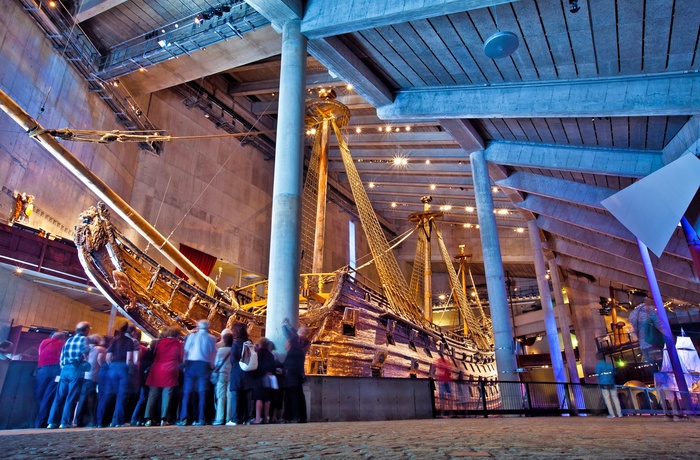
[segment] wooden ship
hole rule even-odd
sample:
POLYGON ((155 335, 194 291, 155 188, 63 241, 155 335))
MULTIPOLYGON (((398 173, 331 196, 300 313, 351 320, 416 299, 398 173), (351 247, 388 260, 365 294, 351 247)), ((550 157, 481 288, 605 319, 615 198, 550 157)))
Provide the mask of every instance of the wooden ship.
MULTIPOLYGON (((479 303, 471 306, 435 223, 442 214, 430 211, 427 203, 424 212, 411 215, 419 234, 416 262, 410 284, 404 278, 369 201, 340 129, 349 119, 349 110, 329 96, 307 103, 307 121, 317 132, 304 190, 303 228, 314 236, 302 241, 302 246, 314 241, 312 270, 300 280, 300 325, 307 328, 311 344, 307 356, 307 373, 311 375, 398 377, 433 377, 436 362, 442 355, 454 363, 454 377, 469 380, 495 381, 497 377, 490 320, 479 303), (383 288, 377 288, 347 267, 332 273, 320 273, 323 245, 322 217, 325 212, 325 176, 329 134, 336 134, 361 220, 383 288), (431 281, 422 275, 430 261, 431 234, 436 234, 449 274, 455 302, 463 322, 456 332, 433 324, 426 294, 423 309, 416 302, 431 281)), ((155 336, 166 326, 176 327, 185 334, 192 330, 200 319, 210 320, 212 332, 217 333, 238 320, 248 324, 252 339, 264 335, 266 303, 266 282, 239 288, 222 289, 181 254, 125 202, 4 93, 0 92, 0 107, 103 200, 80 215, 81 223, 76 227, 75 240, 83 266, 96 287, 128 318, 139 325, 148 335, 155 336), (124 237, 110 220, 110 211, 116 212, 189 277, 189 283, 169 271, 124 237)), ((494 392, 489 400, 494 403, 499 396, 494 392)))

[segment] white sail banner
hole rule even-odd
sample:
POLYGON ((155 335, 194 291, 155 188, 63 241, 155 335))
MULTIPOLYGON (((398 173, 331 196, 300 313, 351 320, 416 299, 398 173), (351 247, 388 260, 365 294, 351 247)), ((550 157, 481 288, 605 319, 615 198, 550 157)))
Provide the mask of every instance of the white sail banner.
POLYGON ((691 154, 687 154, 602 201, 601 204, 656 255, 660 257, 663 251, 700 186, 700 160, 691 154))

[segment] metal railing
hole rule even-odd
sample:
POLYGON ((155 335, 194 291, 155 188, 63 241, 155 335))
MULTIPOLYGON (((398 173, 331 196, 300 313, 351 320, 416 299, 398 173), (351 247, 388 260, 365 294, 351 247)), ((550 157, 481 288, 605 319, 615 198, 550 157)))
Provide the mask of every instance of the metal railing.
MULTIPOLYGON (((533 416, 549 416, 608 415, 599 385, 593 384, 488 381, 457 381, 444 384, 434 381, 433 404, 433 412, 436 417, 483 417, 509 415, 533 416)), ((700 393, 689 393, 687 399, 690 403, 690 407, 685 406, 681 392, 669 389, 617 386, 618 395, 623 415, 648 415, 682 417, 700 415, 700 393)))

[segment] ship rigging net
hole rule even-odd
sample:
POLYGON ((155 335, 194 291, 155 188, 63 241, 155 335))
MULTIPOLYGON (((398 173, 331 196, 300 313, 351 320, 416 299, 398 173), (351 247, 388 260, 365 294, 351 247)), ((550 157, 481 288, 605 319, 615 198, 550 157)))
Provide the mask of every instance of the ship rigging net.
MULTIPOLYGON (((311 254, 314 249, 314 227, 316 222, 317 208, 315 204, 318 196, 319 166, 321 162, 322 151, 327 145, 330 128, 335 134, 342 159, 364 232, 383 288, 391 310, 396 314, 410 321, 429 327, 433 324, 423 316, 416 300, 423 285, 423 281, 415 269, 409 286, 401 270, 370 201, 350 153, 349 148, 340 128, 348 123, 349 113, 339 108, 340 104, 335 101, 326 100, 312 105, 313 110, 307 110, 307 125, 317 129, 304 187, 302 201, 302 250, 304 254, 301 263, 302 272, 309 273, 311 268, 311 254)), ((474 312, 463 291, 439 231, 437 233, 441 252, 448 268, 450 282, 457 301, 457 305, 464 319, 470 336, 480 348, 490 348, 494 344, 489 320, 485 316, 480 304, 478 317, 474 312)), ((429 242, 424 232, 419 232, 416 260, 422 260, 429 242)))

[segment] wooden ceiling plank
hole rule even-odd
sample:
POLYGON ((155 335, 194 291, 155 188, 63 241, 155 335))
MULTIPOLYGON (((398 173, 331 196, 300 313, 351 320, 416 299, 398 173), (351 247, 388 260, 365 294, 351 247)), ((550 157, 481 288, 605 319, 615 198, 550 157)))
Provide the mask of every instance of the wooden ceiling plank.
MULTIPOLYGON (((567 27, 565 15, 562 12, 561 2, 558 0, 544 0, 537 2, 540 13, 540 19, 544 28, 544 32, 552 57, 559 78, 574 78, 577 76, 572 49, 572 45, 567 27)), ((520 2, 512 5, 517 9, 521 5, 525 5, 528 3, 520 2)))
POLYGON ((491 120, 494 126, 499 132, 499 139, 512 141, 516 140, 514 135, 513 135, 504 119, 495 118, 491 120))
POLYGON ((456 82, 449 71, 445 68, 446 62, 443 62, 443 58, 447 61, 453 60, 439 37, 425 20, 409 23, 397 24, 392 27, 403 39, 408 47, 410 46, 416 59, 420 61, 428 72, 435 77, 439 85, 454 85, 456 82))
POLYGON ((669 2, 665 0, 647 0, 644 15, 644 43, 643 68, 644 72, 661 72, 666 70, 666 64, 672 18, 673 2, 669 2))
POLYGON ((415 21, 410 23, 414 30, 413 33, 419 36, 424 43, 431 52, 421 56, 429 67, 435 72, 442 82, 443 86, 452 84, 463 85, 471 84, 471 81, 465 73, 446 44, 431 23, 427 20, 415 21))
MULTIPOLYGON (((547 123, 547 120, 543 118, 532 118, 528 119, 531 124, 536 131, 536 135, 540 140, 540 142, 545 143, 552 144, 555 142, 551 132, 547 123)), ((535 139, 534 135, 532 139, 535 139)))
POLYGON ((616 20, 617 16, 614 0, 600 0, 593 4, 589 3, 590 21, 595 32, 594 39, 598 71, 595 76, 601 77, 619 75, 619 57, 617 49, 617 45, 618 41, 616 20))
POLYGON ((597 139, 594 125, 595 121, 595 118, 582 117, 576 119, 581 137, 582 145, 589 146, 600 146, 597 139))
POLYGON ((424 85, 424 83, 418 75, 405 61, 397 52, 387 44, 385 39, 374 29, 367 29, 355 35, 361 39, 366 49, 370 50, 373 49, 377 52, 372 54, 372 57, 380 63, 391 64, 388 68, 384 67, 385 71, 403 88, 424 85), (392 67, 396 71, 391 71, 392 67))
POLYGON ((610 117, 596 117, 593 124, 597 141, 597 146, 609 148, 613 147, 612 142, 612 135, 610 117))
MULTIPOLYGON (((440 82, 418 54, 423 52, 421 42, 407 41, 403 34, 398 32, 406 30, 406 24, 398 24, 400 25, 378 28, 376 30, 393 52, 396 58, 406 62, 407 67, 413 70, 420 78, 421 84, 413 84, 417 87, 424 86, 440 86, 440 82)), ((415 38, 414 34, 411 38, 415 38)))
POLYGON ((482 84, 487 82, 481 70, 456 31, 449 15, 440 17, 432 18, 429 21, 434 28, 464 74, 460 79, 466 79, 466 84, 482 84))
POLYGON ((671 33, 667 71, 684 71, 690 69, 693 59, 698 51, 697 46, 698 34, 698 30, 700 26, 700 15, 698 11, 698 4, 693 1, 675 1, 674 18, 694 18, 694 21, 684 20, 674 20, 671 33))
POLYGON ((622 4, 618 3, 618 33, 620 60, 620 73, 624 75, 630 75, 639 73, 642 69, 642 53, 644 49, 642 30, 644 7, 645 0, 627 0, 622 4))
POLYGON ((516 141, 525 142, 530 141, 527 138, 527 136, 518 122, 518 119, 503 119, 504 123, 508 126, 509 131, 511 132, 513 136, 516 141))
POLYGON ((523 141, 530 142, 542 142, 537 129, 533 123, 533 119, 524 118, 520 118, 513 121, 517 122, 524 135, 523 141))
POLYGON ((629 117, 614 117, 610 120, 612 121, 613 147, 620 148, 630 148, 629 135, 629 130, 628 121, 629 117))
POLYGON ((630 148, 637 149, 642 149, 646 148, 646 133, 647 117, 629 117, 630 123, 630 148))
MULTIPOLYGON (((468 13, 472 20, 477 33, 480 38, 469 43, 470 48, 480 49, 485 58, 491 60, 498 70, 501 79, 489 82, 494 83, 502 81, 509 82, 518 82, 524 80, 516 67, 512 56, 507 58, 493 60, 487 57, 483 52, 483 43, 492 35, 498 31, 494 22, 491 12, 487 9, 469 11, 468 13)), ((530 81, 536 80, 536 74, 533 67, 523 66, 523 70, 527 75, 530 81)), ((500 24, 505 8, 500 10, 502 13, 499 17, 500 24)), ((521 43, 521 48, 515 52, 520 53, 524 52, 521 43)))
POLYGON ((569 145, 579 146, 583 145, 583 141, 580 133, 578 124, 575 118, 562 118, 562 126, 566 133, 569 145))
POLYGON ((499 14, 499 22, 502 30, 513 30, 508 27, 519 27, 520 48, 514 55, 514 60, 518 61, 518 56, 522 58, 527 49, 530 58, 524 58, 518 64, 518 69, 525 80, 535 79, 542 80, 548 80, 558 78, 550 50, 553 43, 545 32, 539 13, 546 14, 542 8, 539 12, 534 2, 516 2, 513 6, 518 19, 517 24, 509 9, 504 8, 500 9, 507 12, 503 17, 499 14), (523 72, 527 67, 531 67, 530 73, 523 72))
POLYGON ((499 83, 504 81, 503 77, 493 60, 487 57, 483 52, 483 44, 484 38, 481 37, 475 28, 470 15, 466 13, 458 13, 449 17, 461 39, 466 45, 485 78, 488 83, 499 83))
POLYGON ((654 150, 662 150, 664 147, 664 137, 666 130, 666 125, 668 121, 668 117, 648 117, 647 124, 647 142, 644 148, 654 150))
POLYGON ((556 144, 568 144, 568 139, 565 131, 563 126, 561 118, 548 118, 546 120, 547 124, 556 144))

